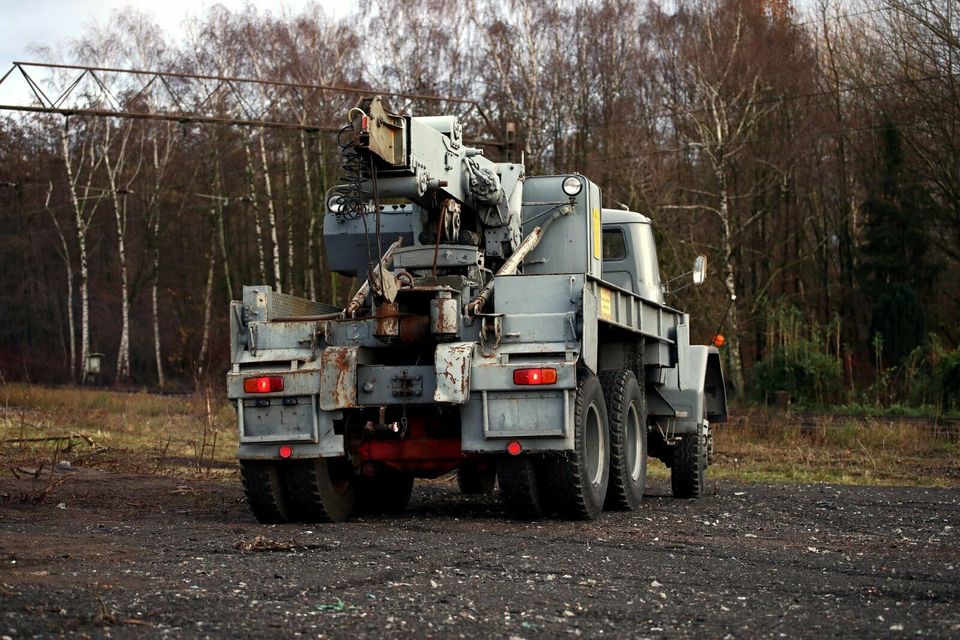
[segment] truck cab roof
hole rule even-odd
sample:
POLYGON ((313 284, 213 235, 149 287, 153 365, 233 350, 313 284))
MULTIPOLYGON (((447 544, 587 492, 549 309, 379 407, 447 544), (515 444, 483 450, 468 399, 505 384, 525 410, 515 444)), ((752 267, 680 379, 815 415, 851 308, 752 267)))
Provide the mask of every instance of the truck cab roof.
POLYGON ((619 209, 612 209, 604 208, 601 212, 603 223, 617 224, 628 223, 639 223, 650 224, 651 220, 646 216, 637 212, 619 209))

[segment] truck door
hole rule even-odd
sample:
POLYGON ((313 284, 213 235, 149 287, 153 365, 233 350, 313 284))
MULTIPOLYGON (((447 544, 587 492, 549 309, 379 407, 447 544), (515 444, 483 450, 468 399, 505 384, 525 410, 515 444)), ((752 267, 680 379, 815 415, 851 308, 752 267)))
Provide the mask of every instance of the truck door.
POLYGON ((635 293, 633 266, 630 258, 628 235, 621 226, 604 225, 602 235, 602 250, 603 254, 602 271, 602 279, 605 281, 635 293))

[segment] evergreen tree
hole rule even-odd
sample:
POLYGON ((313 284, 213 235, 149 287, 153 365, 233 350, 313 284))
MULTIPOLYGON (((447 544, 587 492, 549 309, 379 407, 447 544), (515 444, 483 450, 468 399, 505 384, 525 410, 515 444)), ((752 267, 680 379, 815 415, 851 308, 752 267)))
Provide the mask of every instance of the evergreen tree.
POLYGON ((935 205, 922 187, 906 175, 901 134, 893 122, 886 120, 880 131, 877 179, 861 206, 865 221, 865 240, 862 248, 860 269, 863 289, 871 308, 870 344, 879 333, 882 337, 884 361, 896 365, 916 347, 927 342, 927 316, 923 301, 927 300, 937 269, 926 256, 931 243, 926 222, 934 219, 935 205))

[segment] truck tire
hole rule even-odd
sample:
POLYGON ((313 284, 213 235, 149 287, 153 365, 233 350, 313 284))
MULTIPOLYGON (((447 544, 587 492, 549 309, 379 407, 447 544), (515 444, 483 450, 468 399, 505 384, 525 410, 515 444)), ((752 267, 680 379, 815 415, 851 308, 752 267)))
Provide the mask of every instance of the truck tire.
POLYGON ((683 499, 698 498, 705 493, 705 475, 707 464, 707 445, 702 424, 698 426, 696 434, 684 434, 674 448, 674 458, 671 467, 671 476, 672 492, 674 497, 683 499))
POLYGON ((548 471, 550 492, 549 503, 554 506, 561 516, 572 519, 593 520, 599 518, 602 512, 610 477, 610 440, 606 405, 600 383, 595 375, 584 368, 579 374, 574 420, 575 442, 574 450, 557 455, 551 459, 548 471))
POLYGON ((472 463, 466 463, 458 469, 457 474, 458 485, 462 494, 467 495, 474 495, 493 494, 496 483, 496 471, 494 467, 472 463))
POLYGON ((267 524, 283 523, 290 520, 290 511, 287 499, 284 494, 282 477, 278 464, 266 461, 240 460, 241 477, 247 501, 252 513, 259 522, 267 524))
POLYGON ((609 423, 611 459, 609 483, 604 507, 609 510, 635 510, 641 503, 645 489, 648 456, 647 445, 647 414, 645 394, 632 371, 624 369, 600 372, 599 378, 606 404, 609 423))
POLYGON ((357 487, 357 508, 365 514, 387 514, 394 515, 402 513, 408 506, 414 482, 413 474, 402 472, 385 465, 380 465, 377 470, 377 475, 370 477, 359 477, 357 487))
POLYGON ((513 518, 521 520, 531 520, 544 517, 547 513, 545 503, 541 496, 540 482, 535 461, 529 456, 512 456, 502 458, 497 462, 496 475, 500 491, 501 499, 509 515, 513 518))
POLYGON ((286 491, 290 504, 292 513, 296 520, 307 522, 341 522, 347 519, 353 511, 356 494, 356 482, 351 464, 347 459, 327 458, 316 459, 292 462, 285 470, 286 491))

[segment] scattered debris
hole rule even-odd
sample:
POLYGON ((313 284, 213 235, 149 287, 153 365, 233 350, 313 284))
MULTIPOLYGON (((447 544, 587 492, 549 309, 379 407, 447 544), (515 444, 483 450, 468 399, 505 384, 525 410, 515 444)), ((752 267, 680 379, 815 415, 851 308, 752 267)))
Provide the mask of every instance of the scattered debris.
POLYGON ((251 540, 241 540, 234 544, 234 548, 238 550, 245 551, 274 552, 306 550, 323 550, 327 551, 335 549, 339 547, 341 543, 338 541, 333 541, 329 543, 305 543, 294 540, 284 541, 273 540, 261 535, 257 535, 251 540))

